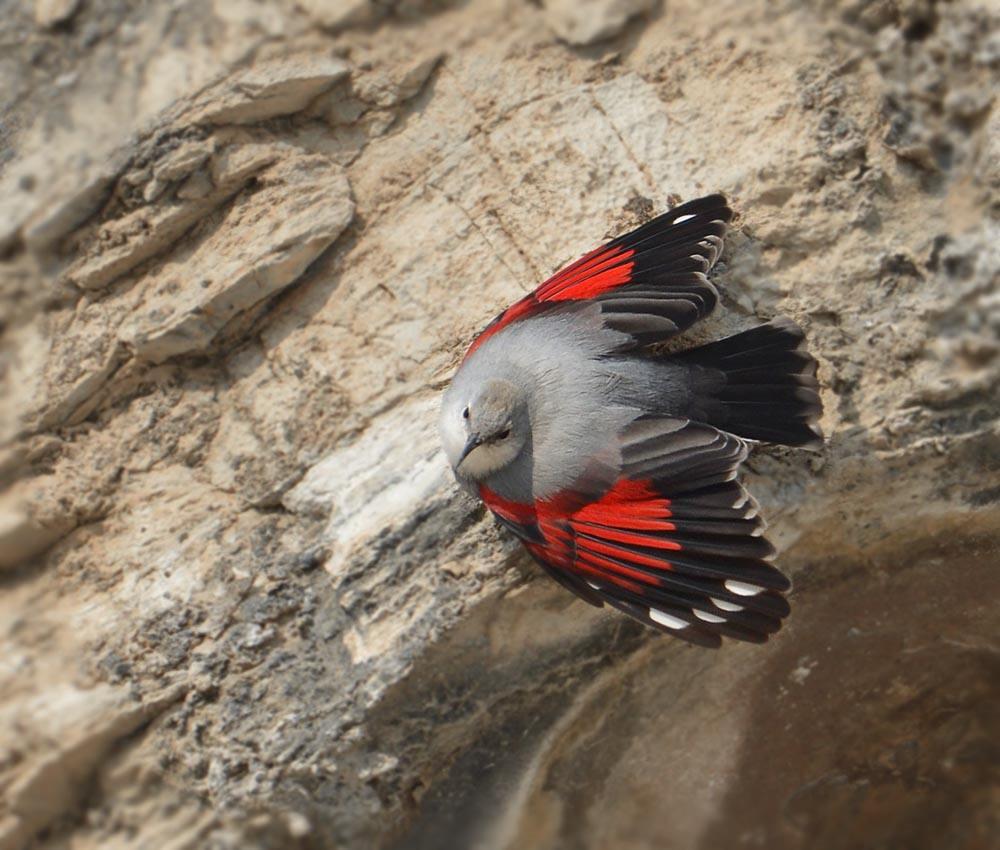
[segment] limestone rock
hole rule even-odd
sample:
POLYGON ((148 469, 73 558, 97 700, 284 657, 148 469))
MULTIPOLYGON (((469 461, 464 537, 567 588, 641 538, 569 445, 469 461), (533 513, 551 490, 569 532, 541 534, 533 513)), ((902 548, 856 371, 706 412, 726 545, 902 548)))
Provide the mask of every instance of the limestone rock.
POLYGON ((79 7, 79 0, 36 0, 34 11, 36 22, 39 26, 49 28, 65 22, 73 16, 79 7))
POLYGON ((29 506, 20 502, 13 493, 7 492, 0 506, 0 570, 18 565, 49 548, 54 542, 62 538, 75 524, 71 517, 66 516, 43 519, 34 515, 29 506))
POLYGON ((756 0, 651 4, 398 0, 367 4, 182 0, 171 4, 79 4, 62 25, 38 27, 27 6, 1 18, 0 245, 0 848, 260 848, 720 848, 986 847, 995 843, 997 687, 1000 262, 996 13, 976 1, 785 4, 756 0), (720 309, 687 337, 694 344, 785 314, 803 324, 819 364, 828 443, 818 454, 757 447, 745 472, 794 586, 789 624, 767 644, 701 652, 663 640, 558 588, 451 478, 435 435, 438 394, 478 328, 565 263, 676 201, 724 190, 738 213, 716 276, 720 309))
POLYGON ((184 143, 157 162, 153 169, 154 176, 159 180, 169 182, 180 180, 188 176, 203 164, 211 155, 214 151, 214 144, 209 140, 193 140, 184 143))
POLYGON ((32 764, 7 790, 8 815, 0 825, 0 847, 17 847, 74 805, 86 792, 87 778, 114 745, 172 705, 183 695, 182 689, 172 688, 141 700, 132 699, 120 689, 102 685, 86 688, 65 685, 44 690, 36 699, 17 706, 22 711, 4 719, 8 728, 31 729, 29 736, 18 743, 23 754, 37 748, 44 751, 49 740, 59 743, 32 764), (31 740, 36 735, 45 736, 48 740, 31 740))
POLYGON ((345 62, 333 57, 310 56, 277 60, 254 67, 222 82, 219 86, 210 89, 201 96, 186 120, 197 123, 218 124, 250 124, 301 111, 314 99, 348 74, 349 69, 345 62))
POLYGON ((148 293, 135 322, 123 329, 122 337, 139 356, 157 363, 172 356, 204 350, 231 319, 274 295, 297 280, 311 262, 336 240, 354 215, 348 182, 341 170, 320 157, 283 157, 280 165, 259 175, 256 191, 234 202, 216 229, 146 279, 148 293), (178 263, 189 278, 198 282, 194 287, 177 286, 178 263))
POLYGON ((650 10, 654 5, 654 0, 543 0, 548 22, 557 36, 573 45, 588 45, 618 35, 632 17, 650 10))
POLYGON ((92 215, 107 196, 114 176, 108 169, 96 169, 70 190, 63 186, 56 190, 54 201, 36 212, 24 225, 23 235, 28 247, 35 251, 45 250, 85 221, 92 215))
POLYGON ((328 543, 335 548, 330 570, 356 546, 362 545, 373 536, 410 522, 414 508, 445 495, 449 481, 440 450, 435 443, 436 412, 437 399, 424 397, 402 405, 383 417, 360 438, 335 451, 311 468, 295 488, 284 497, 283 504, 291 511, 328 517, 328 543), (406 433, 416 445, 428 446, 423 456, 418 458, 404 440, 398 440, 399 433, 406 433))
MULTIPOLYGON (((248 145, 223 150, 213 165, 213 189, 206 195, 192 199, 187 203, 166 200, 155 207, 143 206, 105 223, 97 232, 97 239, 87 247, 86 253, 69 268, 66 274, 68 280, 82 289, 94 290, 103 288, 141 263, 166 250, 191 228, 246 185, 256 173, 274 161, 277 154, 266 146, 248 145)), ((151 173, 140 178, 147 181, 152 177, 151 173)))
POLYGON ((333 31, 353 26, 369 24, 375 19, 378 13, 378 5, 370 0, 297 0, 297 5, 320 25, 333 31))

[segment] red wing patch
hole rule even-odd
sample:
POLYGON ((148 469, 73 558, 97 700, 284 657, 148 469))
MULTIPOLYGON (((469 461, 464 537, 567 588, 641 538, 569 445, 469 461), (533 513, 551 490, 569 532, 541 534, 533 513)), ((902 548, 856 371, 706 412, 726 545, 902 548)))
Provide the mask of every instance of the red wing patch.
POLYGON ((591 252, 542 283, 535 291, 516 302, 493 320, 474 341, 466 353, 466 358, 487 339, 513 322, 532 314, 544 305, 562 301, 587 300, 629 283, 633 265, 628 260, 634 252, 620 247, 603 246, 591 252))
POLYGON ((726 514, 705 519, 697 518, 697 500, 666 498, 651 481, 621 479, 598 500, 580 507, 558 498, 532 505, 509 502, 482 487, 483 500, 505 525, 519 533, 527 549, 554 578, 590 602, 605 602, 648 625, 693 643, 717 647, 722 635, 758 643, 777 630, 789 607, 780 592, 788 587, 787 579, 765 560, 772 550, 759 534, 760 520, 749 516, 745 492, 735 483, 715 488, 714 502, 731 501, 736 506, 726 514))
POLYGON ((725 226, 733 215, 722 196, 712 195, 685 203, 592 251, 555 274, 495 318, 474 341, 466 354, 466 358, 489 338, 512 323, 559 304, 572 301, 601 300, 608 323, 634 336, 638 343, 647 344, 673 335, 709 313, 715 304, 717 293, 704 275, 716 260, 721 250, 725 226))
POLYGON ((611 247, 606 246, 593 251, 556 274, 538 287, 534 294, 538 301, 584 300, 594 298, 629 282, 634 264, 630 260, 636 251, 619 246, 611 247))
POLYGON ((680 545, 666 536, 676 528, 670 521, 670 501, 657 495, 647 483, 622 479, 600 499, 566 514, 558 500, 539 503, 537 522, 540 531, 547 543, 545 554, 560 567, 637 591, 645 584, 655 585, 656 580, 649 572, 671 569, 663 550, 680 550, 680 545))

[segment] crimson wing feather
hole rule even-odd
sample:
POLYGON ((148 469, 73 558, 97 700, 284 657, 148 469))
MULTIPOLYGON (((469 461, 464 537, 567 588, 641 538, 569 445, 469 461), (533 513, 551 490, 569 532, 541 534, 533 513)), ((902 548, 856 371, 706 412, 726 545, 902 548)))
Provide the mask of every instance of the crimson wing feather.
POLYGON ((515 517, 526 547, 555 579, 592 604, 606 603, 653 628, 699 645, 719 646, 722 636, 759 643, 778 630, 789 609, 782 593, 790 587, 787 578, 768 562, 774 550, 762 535, 763 527, 754 502, 735 480, 736 468, 747 454, 743 441, 708 426, 681 419, 639 419, 622 435, 623 476, 598 498, 583 505, 564 497, 514 509, 487 491, 483 494, 489 508, 509 523, 515 517))
POLYGON ((476 350, 484 341, 512 323, 573 301, 598 301, 606 325, 627 334, 635 345, 651 344, 675 335, 710 313, 717 301, 717 292, 705 275, 721 253, 723 235, 733 213, 722 195, 712 195, 685 203, 592 251, 560 271, 496 317, 473 342, 465 356, 476 350))

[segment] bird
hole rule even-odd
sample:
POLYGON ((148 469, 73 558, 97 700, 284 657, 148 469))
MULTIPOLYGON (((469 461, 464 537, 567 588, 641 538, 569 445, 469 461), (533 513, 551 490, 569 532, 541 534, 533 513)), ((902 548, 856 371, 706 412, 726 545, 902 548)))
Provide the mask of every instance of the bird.
POLYGON ((580 257, 499 314, 474 338, 441 400, 439 426, 443 448, 458 483, 485 503, 498 523, 516 536, 547 575, 592 606, 608 605, 652 628, 692 644, 715 648, 727 638, 761 644, 778 631, 789 613, 787 577, 772 563, 775 549, 766 539, 758 505, 737 477, 753 443, 818 448, 824 439, 817 423, 822 413, 816 362, 806 349, 803 330, 782 316, 717 341, 665 353, 663 345, 712 313, 720 297, 708 274, 720 256, 733 212, 724 194, 714 194, 685 202, 580 257))

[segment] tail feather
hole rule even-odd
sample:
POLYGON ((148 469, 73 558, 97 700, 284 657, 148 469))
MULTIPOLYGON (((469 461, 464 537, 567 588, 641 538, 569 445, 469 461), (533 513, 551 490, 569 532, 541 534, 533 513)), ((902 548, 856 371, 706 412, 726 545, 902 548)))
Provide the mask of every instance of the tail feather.
POLYGON ((792 446, 818 447, 824 439, 817 423, 823 411, 816 376, 816 362, 804 347, 804 335, 801 329, 789 319, 779 318, 765 325, 671 356, 671 361, 690 365, 695 373, 695 384, 699 389, 698 403, 709 424, 741 437, 792 446))

